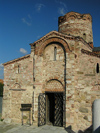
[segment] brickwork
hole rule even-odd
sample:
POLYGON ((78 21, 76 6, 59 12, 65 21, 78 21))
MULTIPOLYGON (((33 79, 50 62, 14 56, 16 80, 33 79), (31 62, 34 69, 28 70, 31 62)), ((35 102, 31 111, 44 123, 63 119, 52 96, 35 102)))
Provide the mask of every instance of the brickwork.
MULTIPOLYGON (((63 121, 65 126, 67 127, 71 125, 74 130, 83 130, 91 126, 92 122, 92 104, 95 99, 100 98, 100 72, 97 74, 97 62, 100 66, 100 55, 93 51, 92 24, 92 19, 90 15, 79 15, 81 14, 71 12, 62 17, 59 18, 59 32, 55 31, 50 32, 40 39, 35 42, 30 44, 31 46, 31 54, 8 62, 4 64, 4 87, 3 108, 3 112, 2 117, 6 118, 11 118, 13 122, 21 122, 21 113, 20 109, 22 103, 32 103, 32 115, 31 120, 32 118, 33 125, 38 125, 38 98, 40 93, 50 92, 55 93, 62 92, 65 94, 64 109, 64 117, 63 121), (86 39, 83 36, 84 30, 87 36, 86 39), (77 29, 77 33, 75 29, 75 25, 77 29), (69 30, 67 29, 69 24, 69 30), (68 23, 67 27, 65 25, 68 23), (88 29, 87 25, 88 23, 88 29)), ((24 112, 24 116, 26 123, 28 120, 28 112, 24 112)))

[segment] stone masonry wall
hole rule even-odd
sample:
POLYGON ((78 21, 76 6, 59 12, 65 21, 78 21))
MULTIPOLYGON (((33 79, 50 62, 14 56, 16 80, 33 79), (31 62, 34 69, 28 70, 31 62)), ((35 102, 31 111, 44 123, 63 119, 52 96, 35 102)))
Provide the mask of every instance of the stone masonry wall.
MULTIPOLYGON (((89 51, 92 52, 92 49, 87 45, 86 45, 80 41, 68 40, 66 40, 68 44, 71 51, 72 52, 66 52, 66 73, 64 73, 64 53, 63 52, 62 47, 61 47, 57 44, 53 43, 49 45, 48 45, 43 49, 43 53, 42 56, 35 55, 35 92, 37 92, 37 99, 39 94, 39 93, 43 93, 48 90, 44 89, 46 88, 53 89, 48 91, 55 91, 55 83, 56 85, 57 83, 58 82, 53 83, 54 80, 51 79, 53 79, 61 81, 62 85, 64 83, 66 86, 66 104, 65 108, 66 112, 66 127, 70 125, 72 125, 73 129, 75 130, 80 129, 84 129, 89 126, 86 125, 91 125, 91 122, 86 122, 89 124, 84 123, 83 125, 84 119, 82 113, 81 115, 82 119, 79 119, 81 114, 76 111, 82 106, 81 102, 77 104, 76 99, 80 97, 78 96, 81 95, 80 90, 79 93, 75 93, 77 92, 77 88, 79 88, 79 85, 78 87, 77 82, 81 82, 80 79, 84 82, 88 82, 83 80, 83 77, 81 77, 80 70, 80 66, 83 62, 84 65, 82 66, 86 67, 83 60, 81 59, 83 58, 85 60, 89 58, 89 55, 87 55, 86 59, 82 57, 82 58, 80 58, 82 54, 80 49, 84 49, 89 51), (56 61, 52 60, 54 59, 54 48, 56 45, 57 49, 60 52, 57 52, 57 59, 56 61), (63 79, 66 78, 66 84, 63 79), (82 121, 82 123, 80 122, 79 124, 79 121, 82 121), (64 77, 64 74, 67 75, 64 77), (47 84, 50 83, 49 85, 47 84), (78 74, 78 78, 77 76, 78 74), (51 82, 48 82, 49 81, 51 82), (81 127, 82 126, 84 127, 81 127)), ((35 103, 35 112, 34 114, 36 122, 38 123, 38 99, 35 103)), ((89 84, 89 88, 91 86, 89 81, 88 80, 89 84)), ((84 86, 83 89, 84 91, 86 86, 84 86)), ((84 104, 85 100, 85 98, 83 102, 84 104)), ((88 70, 90 70, 89 67, 88 70)), ((56 90, 56 91, 60 91, 58 90, 56 90)), ((96 58, 95 56, 94 58, 96 58)), ((39 44, 38 45, 39 47, 39 44)), ((85 69, 84 70, 85 72, 85 69)))
POLYGON ((34 69, 35 73, 35 79, 34 83, 35 89, 34 94, 35 92, 35 100, 34 105, 35 103, 34 114, 34 119, 37 126, 38 124, 38 99, 39 93, 44 93, 46 91, 53 91, 55 92, 64 91, 64 84, 65 86, 64 79, 64 69, 65 65, 64 60, 65 56, 64 58, 64 52, 62 46, 56 43, 52 43, 54 44, 50 44, 45 47, 45 49, 43 49, 43 54, 42 56, 34 55, 35 63, 35 68, 34 66, 35 70, 34 69), (54 60, 54 50, 55 46, 57 48, 56 55, 56 60, 54 60), (58 88, 57 86, 58 83, 58 88))
POLYGON ((74 128, 77 129, 84 130, 92 125, 92 104, 95 99, 100 99, 100 71, 98 74, 96 71, 97 63, 99 63, 100 65, 100 58, 94 56, 81 53, 81 49, 78 53, 78 58, 77 56, 76 61, 75 78, 75 110, 75 123, 74 128))
MULTIPOLYGON (((20 112, 21 104, 24 103, 32 103, 33 81, 33 60, 30 56, 28 57, 24 59, 24 58, 20 60, 20 59, 14 62, 13 61, 8 64, 4 66, 4 89, 3 106, 3 111, 2 117, 7 118, 11 118, 12 120, 12 122, 21 122, 21 110, 20 112)), ((23 114, 26 115, 25 113, 23 114)), ((24 116, 26 117, 28 116, 24 116)))
MULTIPOLYGON (((61 89, 62 91, 62 86, 63 86, 65 94, 66 93, 66 97, 65 99, 66 101, 65 110, 65 114, 64 121, 66 121, 65 126, 74 125, 74 109, 75 91, 75 80, 74 82, 75 76, 75 57, 76 59, 75 48, 74 48, 76 44, 78 48, 78 41, 77 43, 73 40, 65 40, 67 41, 71 51, 74 51, 72 52, 68 52, 64 53, 63 48, 62 49, 63 43, 59 45, 59 40, 61 41, 59 38, 58 43, 55 43, 53 42, 54 40, 50 38, 51 42, 51 44, 48 39, 49 45, 48 44, 44 47, 42 56, 35 55, 35 85, 35 92, 37 92, 37 98, 39 94, 40 93, 44 93, 45 91, 60 92, 61 89), (54 61, 54 47, 58 48, 57 49, 56 61, 55 59, 54 61), (60 83, 57 82, 60 81, 60 83), (66 87, 66 92, 65 89, 66 87), (66 55, 66 59, 65 57, 66 55), (57 87, 58 85, 59 87, 57 87)), ((38 123, 38 101, 36 101, 35 104, 35 110, 34 114, 36 122, 38 123)), ((36 52, 39 45, 39 42, 37 47, 36 45, 36 52)), ((85 45, 84 47, 85 47, 88 49, 85 45)), ((43 42, 42 43, 45 45, 43 42)), ((67 46, 67 43, 66 44, 67 46)), ((39 49, 38 50, 39 52, 39 49)))
MULTIPOLYGON (((55 88, 55 92, 58 89, 58 91, 62 88, 56 88, 58 86, 53 85, 54 81, 55 80, 53 79, 58 80, 54 82, 58 83, 56 82, 59 81, 61 82, 63 86, 65 85, 64 80, 64 70, 65 64, 64 59, 65 61, 64 52, 62 48, 63 47, 58 44, 54 44, 54 43, 49 45, 45 48, 43 58, 43 82, 45 82, 44 86, 45 88, 42 89, 46 89, 46 84, 51 80, 53 80, 53 81, 51 88, 52 88, 51 91, 54 91, 53 89, 55 88), (53 54, 55 53, 56 55, 53 54), (56 51, 55 49, 56 47, 56 51)), ((47 91, 49 90, 44 90, 47 91)), ((64 89, 63 90, 64 92, 64 89)))

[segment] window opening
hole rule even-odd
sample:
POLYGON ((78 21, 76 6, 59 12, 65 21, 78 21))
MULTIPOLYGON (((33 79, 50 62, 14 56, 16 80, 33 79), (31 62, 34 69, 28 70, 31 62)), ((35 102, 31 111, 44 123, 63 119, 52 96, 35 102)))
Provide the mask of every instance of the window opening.
POLYGON ((18 64, 18 73, 20 73, 20 69, 18 64))
POLYGON ((84 33, 83 35, 83 39, 86 40, 86 34, 84 33))
POLYGON ((54 61, 56 61, 57 49, 58 48, 54 47, 54 61))
POLYGON ((97 73, 99 73, 99 63, 97 63, 96 70, 97 73))

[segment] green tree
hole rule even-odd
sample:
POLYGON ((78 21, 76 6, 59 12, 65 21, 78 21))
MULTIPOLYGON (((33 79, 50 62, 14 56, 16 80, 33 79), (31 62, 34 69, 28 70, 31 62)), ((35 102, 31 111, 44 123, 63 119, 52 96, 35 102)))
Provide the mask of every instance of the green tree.
POLYGON ((2 83, 0 83, 0 96, 3 96, 3 88, 4 84, 2 83))

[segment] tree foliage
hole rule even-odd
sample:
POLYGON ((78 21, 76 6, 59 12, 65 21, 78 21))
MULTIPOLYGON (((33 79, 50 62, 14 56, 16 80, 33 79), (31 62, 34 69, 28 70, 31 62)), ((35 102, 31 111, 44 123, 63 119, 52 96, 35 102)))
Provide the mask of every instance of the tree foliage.
POLYGON ((0 83, 0 96, 3 96, 3 88, 4 84, 2 83, 0 83))

